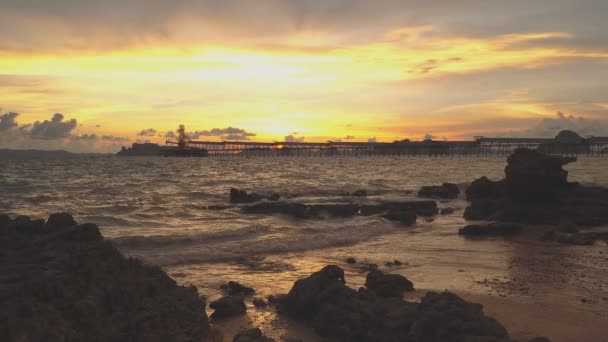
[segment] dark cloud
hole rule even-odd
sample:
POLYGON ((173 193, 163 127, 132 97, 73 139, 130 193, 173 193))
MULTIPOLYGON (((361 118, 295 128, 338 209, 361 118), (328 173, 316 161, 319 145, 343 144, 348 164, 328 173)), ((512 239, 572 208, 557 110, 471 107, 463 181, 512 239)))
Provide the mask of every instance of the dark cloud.
POLYGON ((33 124, 30 130, 30 136, 35 139, 48 140, 67 138, 71 135, 71 133, 78 125, 76 119, 72 119, 68 121, 64 121, 64 117, 61 113, 56 113, 49 122, 49 120, 42 121, 44 122, 37 121, 33 124))
POLYGON ((225 128, 214 128, 210 130, 199 131, 193 132, 188 134, 190 138, 195 139, 199 139, 202 137, 217 137, 223 140, 248 140, 252 137, 256 137, 256 133, 248 132, 244 129, 231 127, 225 128))
MULTIPOLYGON (((327 32, 349 42, 376 39, 394 27, 431 25, 456 35, 491 36, 514 33, 567 31, 596 47, 608 45, 608 22, 604 19, 608 10, 608 2, 604 0, 510 0, 489 0, 481 2, 477 0, 439 0, 435 1, 405 0, 268 0, 264 1, 218 0, 183 1, 165 0, 132 0, 127 2, 116 0, 53 0, 3 0, 0 4, 0 32, 11 32, 0 36, 0 48, 25 50, 62 48, 67 49, 91 48, 91 41, 103 48, 145 43, 151 40, 177 41, 181 39, 197 39, 202 42, 229 37, 236 39, 263 40, 302 31, 327 32), (189 23, 191 27, 184 29, 179 27, 189 23), (45 28, 42 36, 40 28, 45 28)), ((569 43, 580 44, 579 39, 569 43)))
POLYGON ((152 128, 148 128, 150 129, 145 129, 141 131, 137 134, 138 136, 147 137, 155 136, 158 132, 158 131, 152 128))
POLYGON ((19 115, 18 113, 10 112, 4 114, 0 116, 0 132, 7 131, 12 129, 18 127, 18 123, 16 119, 19 115))

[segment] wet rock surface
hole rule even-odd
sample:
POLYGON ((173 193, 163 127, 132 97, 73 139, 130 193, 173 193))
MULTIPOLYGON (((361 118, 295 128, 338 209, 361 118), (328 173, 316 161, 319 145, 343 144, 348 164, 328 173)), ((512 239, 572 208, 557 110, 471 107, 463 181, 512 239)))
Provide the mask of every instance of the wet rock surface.
POLYGON ((47 222, 21 217, 16 221, 7 216, 0 216, 0 299, 2 306, 0 313, 0 341, 209 341, 210 328, 205 311, 205 303, 199 298, 196 288, 179 286, 159 268, 142 265, 138 260, 124 258, 119 251, 102 237, 96 225, 92 224, 78 225, 69 214, 59 214, 50 216, 47 222))
POLYGON ((555 225, 565 221, 570 222, 576 225, 587 226, 599 225, 608 223, 608 189, 599 187, 588 187, 575 183, 569 183, 567 179, 568 173, 561 167, 576 160, 575 158, 544 155, 538 152, 526 149, 518 149, 508 159, 508 164, 505 170, 505 179, 498 181, 492 181, 484 177, 473 182, 466 192, 467 198, 471 203, 464 213, 465 218, 471 220, 484 220, 523 223, 555 225))
POLYGON ((242 297, 238 296, 225 296, 210 303, 210 308, 215 310, 211 317, 212 320, 216 320, 243 315, 245 314, 247 310, 242 297))
POLYGON ((491 224, 469 225, 463 228, 459 229, 459 234, 469 236, 504 236, 513 235, 518 233, 522 231, 523 227, 521 225, 508 223, 489 223, 491 224))
POLYGON ((400 291, 414 286, 406 279, 380 273, 375 273, 368 276, 368 288, 363 288, 357 291, 346 286, 343 270, 337 266, 330 265, 306 278, 298 280, 279 306, 281 312, 311 325, 320 336, 332 341, 389 341, 434 342, 453 341, 457 342, 474 341, 510 341, 507 332, 502 325, 495 320, 484 315, 481 305, 467 302, 455 295, 448 292, 440 293, 428 293, 420 304, 403 300, 398 296, 381 297, 376 293, 379 287, 389 284, 400 291))
POLYGON ((253 192, 249 193, 246 191, 234 188, 231 188, 230 193, 230 203, 251 203, 258 202, 264 200, 277 201, 280 199, 280 195, 276 193, 264 194, 253 193, 253 192))
POLYGON ((405 291, 413 291, 414 287, 413 283, 401 275, 395 274, 385 274, 379 270, 374 270, 367 275, 365 284, 368 290, 381 297, 401 297, 405 291))
POLYGON ((337 217, 342 218, 358 216, 367 216, 378 215, 392 211, 408 211, 421 216, 432 216, 438 213, 437 205, 435 201, 427 200, 416 200, 418 201, 376 203, 370 204, 346 203, 336 203, 308 204, 296 202, 262 202, 241 207, 242 212, 249 214, 264 214, 266 215, 279 214, 301 219, 317 219, 327 217, 337 217))
POLYGON ((444 183, 439 186, 425 186, 420 189, 418 193, 419 197, 431 198, 452 199, 456 198, 460 194, 460 190, 456 184, 448 183, 444 183))

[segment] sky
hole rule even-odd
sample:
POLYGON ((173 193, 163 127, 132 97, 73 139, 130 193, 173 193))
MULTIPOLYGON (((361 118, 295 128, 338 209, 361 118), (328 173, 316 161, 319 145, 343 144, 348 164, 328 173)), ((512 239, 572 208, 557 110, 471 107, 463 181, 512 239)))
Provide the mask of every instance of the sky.
POLYGON ((204 140, 301 141, 391 141, 402 139, 470 140, 475 136, 554 136, 560 129, 573 129, 583 135, 608 136, 608 0, 433 0, 129 0, 1 0, 0 5, 0 148, 59 148, 79 152, 110 152, 133 142, 161 142, 172 138, 179 124, 184 124, 193 138, 204 140))

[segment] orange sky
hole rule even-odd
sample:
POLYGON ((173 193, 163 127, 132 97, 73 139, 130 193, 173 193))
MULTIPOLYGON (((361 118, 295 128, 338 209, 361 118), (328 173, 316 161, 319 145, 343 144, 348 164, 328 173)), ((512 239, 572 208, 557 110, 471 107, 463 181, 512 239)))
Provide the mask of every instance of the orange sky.
MULTIPOLYGON (((601 91, 607 88, 608 51, 601 41, 591 44, 583 21, 574 25, 540 25, 521 31, 514 16, 511 29, 496 30, 492 23, 483 21, 451 27, 430 14, 417 22, 389 17, 384 21, 368 20, 356 13, 342 12, 344 22, 326 19, 311 8, 305 22, 294 25, 293 13, 285 3, 304 3, 294 10, 320 5, 315 1, 264 1, 271 23, 258 22, 259 18, 231 7, 222 10, 216 17, 206 12, 212 7, 197 8, 197 15, 191 15, 188 9, 159 0, 152 1, 149 11, 172 9, 175 13, 160 16, 157 22, 132 22, 145 14, 116 4, 100 10, 125 11, 125 21, 94 11, 98 5, 73 5, 64 13, 41 5, 35 8, 9 0, 0 13, 0 33, 10 26, 20 39, 0 39, 0 106, 4 112, 18 112, 19 125, 50 119, 56 112, 79 122, 70 135, 96 134, 139 140, 164 141, 164 135, 182 123, 191 131, 235 127, 257 134, 247 138, 257 140, 281 140, 292 133, 309 141, 352 138, 363 141, 375 136, 380 142, 406 138, 421 139, 427 134, 438 139, 470 139, 472 135, 515 132, 529 129, 559 111, 592 121, 606 119, 608 98, 601 91), (155 129, 155 135, 137 136, 144 129, 155 129), (479 27, 490 26, 487 33, 479 27)), ((388 0, 385 11, 410 13, 413 9, 388 0)), ((358 1, 361 12, 370 9, 358 1)), ((224 136, 205 136, 212 141, 224 136)), ((463 22, 471 15, 460 14, 463 22)))

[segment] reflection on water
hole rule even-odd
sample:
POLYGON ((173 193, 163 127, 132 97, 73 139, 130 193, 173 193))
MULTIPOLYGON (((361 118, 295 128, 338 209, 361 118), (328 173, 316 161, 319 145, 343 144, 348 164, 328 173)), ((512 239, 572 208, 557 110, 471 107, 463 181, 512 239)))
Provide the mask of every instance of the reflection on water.
MULTIPOLYGON (((497 239, 469 240, 456 235, 458 229, 465 223, 461 215, 467 203, 462 198, 439 205, 457 209, 452 215, 438 216, 432 221, 421 219, 415 227, 404 229, 378 217, 357 217, 352 219, 298 220, 269 216, 245 216, 235 207, 227 204, 229 188, 234 187, 250 190, 270 190, 308 202, 334 201, 347 192, 365 188, 371 197, 357 201, 412 197, 419 186, 451 182, 463 185, 483 175, 493 179, 502 178, 505 158, 492 157, 484 158, 271 158, 197 159, 93 157, 51 161, 10 161, 0 163, 0 211, 45 218, 50 212, 66 211, 74 214, 79 222, 97 222, 103 231, 124 252, 162 266, 179 282, 194 284, 211 300, 219 295, 218 288, 223 281, 235 280, 256 288, 260 297, 288 291, 294 281, 311 273, 331 262, 344 267, 349 285, 356 288, 363 285, 365 274, 357 265, 345 265, 345 258, 354 257, 361 262, 378 264, 382 269, 407 275, 420 291, 449 289, 467 293, 515 297, 522 301, 581 305, 581 301, 588 301, 581 309, 600 315, 608 310, 608 291, 605 280, 608 276, 608 258, 604 246, 584 247, 562 246, 537 242, 537 236, 522 236, 514 240, 497 239), (397 267, 384 264, 399 259, 403 264, 397 267)), ((608 158, 583 159, 568 166, 571 180, 608 186, 608 158)), ((250 317, 233 324, 246 324, 250 319, 277 339, 292 323, 277 319, 271 311, 255 310, 250 304, 250 317)))

